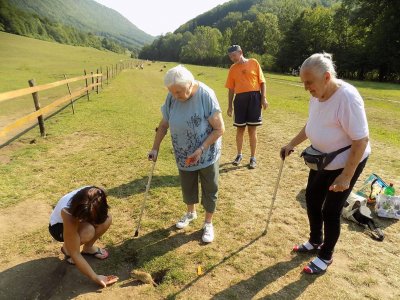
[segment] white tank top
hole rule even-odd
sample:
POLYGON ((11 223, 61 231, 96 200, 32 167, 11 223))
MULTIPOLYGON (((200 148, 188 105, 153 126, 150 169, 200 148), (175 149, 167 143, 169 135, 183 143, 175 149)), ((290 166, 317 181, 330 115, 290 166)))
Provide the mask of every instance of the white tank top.
POLYGON ((63 196, 59 201, 53 211, 50 217, 50 225, 53 225, 59 223, 63 223, 63 218, 62 220, 61 213, 62 209, 71 207, 70 206, 70 202, 72 197, 79 191, 84 188, 90 186, 83 186, 63 196))

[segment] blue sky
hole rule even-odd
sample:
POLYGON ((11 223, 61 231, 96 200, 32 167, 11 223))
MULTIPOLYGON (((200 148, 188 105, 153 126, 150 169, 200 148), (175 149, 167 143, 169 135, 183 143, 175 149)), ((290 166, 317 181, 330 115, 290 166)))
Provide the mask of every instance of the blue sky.
POLYGON ((95 1, 117 11, 139 28, 149 34, 155 36, 167 33, 168 32, 172 32, 181 25, 201 14, 219 5, 230 1, 226 0, 157 0, 97 0, 95 1))

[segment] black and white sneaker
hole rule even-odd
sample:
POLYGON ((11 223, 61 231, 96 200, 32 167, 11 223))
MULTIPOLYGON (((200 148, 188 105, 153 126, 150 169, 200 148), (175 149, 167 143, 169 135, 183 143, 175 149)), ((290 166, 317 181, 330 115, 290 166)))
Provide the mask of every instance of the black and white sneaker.
POLYGON ((238 166, 242 160, 243 158, 242 154, 238 154, 234 161, 232 163, 233 165, 238 166))

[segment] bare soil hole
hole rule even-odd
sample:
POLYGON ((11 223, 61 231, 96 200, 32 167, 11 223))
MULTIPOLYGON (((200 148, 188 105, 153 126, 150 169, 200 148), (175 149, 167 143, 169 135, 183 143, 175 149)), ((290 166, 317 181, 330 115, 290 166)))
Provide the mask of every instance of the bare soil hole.
POLYGON ((159 285, 163 282, 164 278, 169 270, 170 269, 164 269, 162 270, 161 270, 157 272, 152 274, 153 279, 155 283, 159 285))

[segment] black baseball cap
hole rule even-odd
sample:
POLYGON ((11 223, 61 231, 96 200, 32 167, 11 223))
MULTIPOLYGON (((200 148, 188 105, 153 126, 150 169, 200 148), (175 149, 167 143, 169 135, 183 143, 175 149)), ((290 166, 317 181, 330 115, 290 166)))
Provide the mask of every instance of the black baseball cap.
POLYGON ((238 45, 232 45, 228 48, 228 52, 229 54, 237 51, 241 51, 242 50, 240 46, 238 45))

